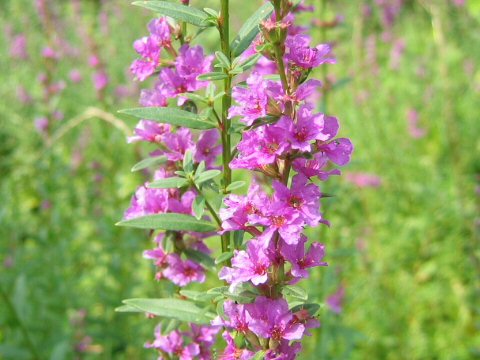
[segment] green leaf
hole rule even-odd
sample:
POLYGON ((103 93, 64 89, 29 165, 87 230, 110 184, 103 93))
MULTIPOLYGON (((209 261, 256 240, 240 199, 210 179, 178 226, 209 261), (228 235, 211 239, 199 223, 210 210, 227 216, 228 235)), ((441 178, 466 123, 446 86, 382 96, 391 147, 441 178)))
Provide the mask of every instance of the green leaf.
POLYGON ((234 181, 236 182, 232 182, 226 189, 226 191, 230 192, 231 191, 240 188, 244 186, 246 182, 244 181, 234 181))
POLYGON ((297 305, 293 307, 290 309, 293 313, 304 309, 308 311, 308 313, 312 316, 316 315, 316 314, 321 307, 321 305, 314 303, 304 303, 306 304, 297 305))
POLYGON ((200 10, 193 7, 173 3, 164 1, 136 1, 132 4, 138 6, 143 7, 161 14, 175 19, 176 20, 186 22, 199 27, 205 26, 205 20, 209 17, 206 13, 200 10))
POLYGON ((209 294, 222 295, 233 300, 243 304, 246 303, 252 303, 258 295, 249 290, 245 290, 240 287, 233 293, 229 291, 229 287, 225 286, 223 287, 219 287, 211 289, 206 292, 209 294))
POLYGON ((213 72, 209 73, 206 73, 198 76, 197 79, 197 80, 204 81, 209 81, 222 80, 228 78, 228 75, 224 73, 218 72, 213 72))
POLYGON ((188 180, 184 178, 176 177, 171 177, 169 178, 159 179, 152 182, 148 184, 148 188, 158 188, 162 189, 175 188, 179 188, 184 186, 188 184, 188 180))
POLYGON ((235 248, 239 248, 242 246, 244 237, 244 231, 242 230, 236 230, 238 231, 234 231, 233 239, 235 248))
POLYGON ((146 229, 155 229, 183 231, 206 232, 216 231, 217 227, 213 223, 203 220, 197 220, 195 217, 188 215, 176 213, 165 213, 163 214, 158 214, 145 216, 121 221, 116 224, 118 226, 122 226, 146 229))
POLYGON ((205 207, 205 198, 201 195, 197 195, 192 205, 192 208, 196 218, 199 219, 201 219, 204 213, 205 207))
POLYGON ((260 31, 259 24, 271 14, 273 10, 272 4, 270 2, 265 4, 256 11, 244 24, 240 29, 238 34, 232 42, 231 47, 233 56, 237 57, 243 53, 251 44, 260 31))
POLYGON ((215 264, 213 259, 208 255, 202 252, 195 250, 191 249, 187 249, 183 251, 187 257, 192 259, 198 262, 208 268, 214 269, 215 268, 215 264))
POLYGON ((234 254, 232 253, 234 252, 227 252, 223 253, 215 259, 215 264, 219 264, 224 262, 232 258, 234 254))
POLYGON ((287 285, 283 287, 282 292, 284 295, 289 296, 305 301, 308 299, 308 295, 306 291, 300 287, 291 285, 287 285))
POLYGON ((221 65, 225 68, 227 69, 230 68, 231 64, 230 61, 224 53, 219 51, 216 51, 215 53, 216 57, 221 65))
POLYGON ((262 360, 264 359, 266 354, 266 350, 261 350, 256 353, 255 354, 251 359, 252 360, 262 360))
POLYGON ((142 312, 141 310, 133 306, 129 305, 123 305, 116 308, 115 309, 116 312, 142 312))
POLYGON ((162 317, 198 324, 208 324, 213 319, 214 315, 210 313, 207 313, 202 309, 198 307, 192 302, 183 300, 175 299, 166 298, 162 299, 132 299, 124 300, 123 303, 129 306, 131 306, 145 312, 150 313, 162 317))
POLYGON ((207 129, 215 128, 215 124, 204 120, 198 115, 190 112, 172 108, 158 107, 142 107, 140 108, 135 108, 120 110, 119 113, 130 115, 142 119, 153 120, 162 123, 166 123, 178 126, 186 127, 194 129, 206 130, 207 129))
POLYGON ((184 155, 183 162, 183 169, 187 174, 189 173, 193 173, 194 168, 193 159, 193 155, 191 150, 187 150, 184 155))
POLYGON ((206 302, 216 297, 216 295, 214 294, 209 294, 205 292, 194 291, 192 290, 180 290, 180 294, 192 300, 202 302, 206 302))
POLYGON ((208 170, 206 171, 201 173, 196 180, 196 184, 200 184, 214 178, 222 173, 221 172, 220 170, 208 170))
POLYGON ((248 58, 242 63, 240 64, 240 68, 242 68, 244 72, 245 71, 249 69, 255 65, 262 56, 262 54, 258 53, 248 58))
POLYGON ((137 171, 142 170, 151 166, 158 165, 165 163, 167 160, 166 156, 158 156, 156 157, 152 157, 144 159, 133 166, 131 170, 133 172, 137 171))

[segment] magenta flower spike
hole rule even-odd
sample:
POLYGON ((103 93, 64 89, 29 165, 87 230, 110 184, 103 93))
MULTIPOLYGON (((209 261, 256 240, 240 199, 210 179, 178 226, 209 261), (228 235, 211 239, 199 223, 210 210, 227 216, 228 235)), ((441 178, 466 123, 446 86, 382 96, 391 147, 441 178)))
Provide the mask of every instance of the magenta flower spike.
MULTIPOLYGON (((145 346, 157 350, 160 358, 203 359, 242 359, 294 360, 302 353, 301 341, 320 325, 317 314, 319 308, 300 285, 318 267, 326 267, 326 245, 318 241, 308 241, 304 231, 329 223, 320 211, 323 194, 317 180, 325 181, 333 175, 341 175, 338 167, 350 163, 353 147, 349 138, 337 137, 340 128, 338 119, 317 109, 318 99, 331 89, 331 81, 325 77, 323 82, 310 77, 318 67, 336 63, 330 44, 313 44, 307 28, 296 24, 296 14, 314 9, 301 3, 297 6, 286 0, 266 1, 263 9, 249 20, 249 37, 254 40, 243 43, 244 34, 235 37, 230 34, 230 9, 228 0, 221 0, 219 15, 211 9, 192 8, 189 1, 169 2, 163 17, 152 20, 148 26, 149 34, 134 42, 134 49, 139 57, 131 64, 131 71, 140 82, 153 77, 152 88, 141 90, 140 107, 124 111, 138 118, 139 122, 127 142, 141 142, 152 148, 148 158, 135 165, 133 171, 153 167, 153 179, 137 189, 120 225, 147 229, 155 242, 153 249, 144 251, 144 257, 153 263, 155 278, 160 284, 168 282, 176 288, 169 296, 159 299, 129 299, 126 304, 153 316, 162 323, 155 331, 155 340, 145 346), (220 43, 214 55, 207 54, 190 29, 196 26, 206 32, 217 27, 220 43), (207 278, 213 274, 218 275, 216 287, 203 291, 199 289, 215 281, 207 278), (218 342, 220 332, 225 342, 218 342), (171 327, 170 319, 178 320, 171 327), (250 187, 244 182, 251 178, 250 187)), ((164 4, 155 8, 162 14, 164 4)), ((151 7, 139 1, 140 6, 151 7)))

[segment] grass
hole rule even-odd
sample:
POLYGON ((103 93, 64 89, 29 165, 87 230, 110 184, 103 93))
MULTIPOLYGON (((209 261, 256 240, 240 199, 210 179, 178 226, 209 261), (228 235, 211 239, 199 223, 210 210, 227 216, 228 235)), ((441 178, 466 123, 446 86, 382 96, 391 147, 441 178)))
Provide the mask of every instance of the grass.
MULTIPOLYGON (((406 45, 398 69, 391 69, 392 41, 381 41, 380 11, 376 7, 371 17, 361 20, 361 2, 344 1, 328 2, 322 20, 341 14, 345 17, 342 25, 325 33, 327 40, 336 42, 337 65, 328 67, 328 75, 352 80, 328 95, 327 112, 338 116, 342 124, 341 135, 350 137, 357 149, 345 173, 367 172, 380 177, 380 187, 360 188, 346 181, 346 177, 333 178, 324 184, 324 192, 336 195, 323 201, 325 215, 333 225, 310 231, 309 238, 326 242, 329 267, 315 270, 305 287, 314 301, 322 302, 342 284, 346 290, 343 313, 336 315, 325 306, 319 316, 323 327, 306 340, 301 359, 470 359, 480 356, 478 292, 479 267, 478 232, 479 139, 478 103, 480 87, 480 24, 480 15, 473 0, 465 9, 444 3, 422 6, 427 2, 407 1, 393 27, 393 39, 402 38, 406 45), (411 107, 419 113, 420 126, 426 130, 425 138, 414 139, 409 135, 406 114, 411 107), (368 39, 377 38, 377 73, 369 56, 368 39)), ((113 313, 122 299, 141 296, 159 296, 164 290, 154 282, 150 266, 140 255, 150 245, 145 234, 112 226, 120 219, 136 186, 145 180, 142 175, 129 173, 131 166, 146 154, 146 147, 126 145, 124 132, 97 118, 89 119, 74 127, 49 147, 36 131, 32 119, 47 113, 37 78, 46 65, 38 54, 48 41, 30 1, 4 1, 0 5, 0 24, 26 33, 30 59, 24 62, 1 56, 0 109, 0 260, 4 262, 0 285, 13 304, 17 314, 0 307, 0 359, 32 359, 21 329, 25 327, 42 359, 73 359, 74 349, 87 336, 92 339, 84 359, 134 359, 155 357, 141 346, 151 337, 155 323, 139 316, 113 313), (22 84, 35 99, 31 104, 20 104, 15 91, 22 84)), ((131 86, 125 70, 135 55, 129 44, 145 33, 149 14, 126 4, 107 4, 109 34, 102 33, 94 1, 84 3, 80 18, 97 43, 111 79, 104 101, 97 99, 90 83, 86 40, 79 34, 73 7, 67 3, 54 7, 65 24, 62 33, 81 53, 61 62, 54 76, 67 82, 67 89, 50 106, 63 112, 66 120, 55 122, 51 131, 56 132, 91 106, 115 115, 117 109, 135 106, 138 89, 127 99, 114 94, 116 85, 131 86), (73 67, 81 69, 85 79, 75 86, 68 81, 68 73, 73 67)), ((232 0, 236 29, 257 5, 232 0)), ((2 55, 7 53, 8 39, 0 36, 2 55)), ((204 33, 198 41, 215 41, 214 34, 204 33)), ((320 40, 322 31, 314 29, 311 35, 320 40)), ((215 1, 204 1, 205 6, 218 7, 215 1)), ((313 15, 305 15, 301 17, 308 23, 313 15)), ((121 119, 131 129, 133 121, 121 119)))

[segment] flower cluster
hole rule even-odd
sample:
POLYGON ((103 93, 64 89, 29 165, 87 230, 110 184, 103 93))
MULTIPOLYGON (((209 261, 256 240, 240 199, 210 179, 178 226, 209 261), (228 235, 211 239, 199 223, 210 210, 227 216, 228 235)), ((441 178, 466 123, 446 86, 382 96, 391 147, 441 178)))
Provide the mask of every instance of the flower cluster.
MULTIPOLYGON (((151 20, 148 27, 150 35, 134 42, 134 48, 142 57, 134 61, 130 69, 139 80, 143 81, 158 72, 158 78, 153 88, 141 90, 140 105, 147 107, 167 107, 169 99, 178 99, 178 105, 187 105, 187 99, 182 94, 196 91, 207 86, 208 82, 196 80, 198 76, 211 71, 213 56, 205 56, 202 47, 185 44, 176 49, 173 28, 165 17, 151 20), (162 59, 163 53, 173 59, 162 59)), ((219 144, 219 135, 216 129, 204 131, 197 136, 188 128, 179 128, 149 120, 140 120, 128 142, 146 142, 155 145, 156 149, 151 153, 151 157, 164 157, 166 161, 163 167, 153 174, 153 181, 174 177, 177 171, 183 170, 182 162, 187 153, 191 154, 194 168, 203 166, 207 169, 213 169, 222 150, 219 144)), ((144 252, 144 257, 153 261, 156 269, 155 279, 166 280, 182 288, 192 282, 205 282, 205 269, 200 263, 189 256, 192 252, 208 256, 211 252, 202 240, 214 234, 197 233, 188 231, 168 231, 155 236, 155 247, 144 252)), ((194 215, 192 205, 198 194, 195 189, 161 188, 151 187, 152 182, 147 182, 136 190, 129 207, 124 215, 125 220, 149 215, 170 213, 194 215)), ((145 345, 156 349, 162 354, 177 356, 181 359, 212 359, 210 349, 214 342, 214 337, 219 328, 206 326, 200 327, 190 323, 191 332, 174 331, 162 336, 160 326, 156 329, 154 341, 145 345)))
MULTIPOLYGON (((181 27, 166 18, 155 19, 148 25, 149 35, 134 42, 134 48, 141 57, 134 61, 130 69, 139 81, 154 76, 158 78, 152 89, 141 91, 140 104, 146 107, 160 108, 169 106, 173 99, 182 110, 197 113, 200 103, 208 105, 205 118, 214 117, 219 127, 196 134, 189 129, 146 119, 140 120, 129 142, 143 141, 156 146, 151 156, 163 159, 164 165, 153 174, 153 180, 138 188, 124 217, 129 220, 156 214, 182 214, 201 218, 205 206, 218 225, 222 239, 223 265, 218 276, 228 285, 219 292, 205 293, 217 306, 218 315, 208 327, 191 324, 189 331, 169 331, 158 325, 154 341, 145 345, 158 351, 161 358, 212 359, 211 349, 217 333, 223 328, 223 337, 227 345, 221 359, 250 359, 263 350, 267 359, 295 359, 301 350, 301 339, 321 324, 315 317, 316 310, 303 304, 294 307, 286 294, 299 288, 294 285, 309 276, 309 269, 325 265, 325 244, 309 240, 304 233, 307 228, 329 223, 320 210, 320 201, 324 195, 317 184, 341 173, 337 167, 349 163, 353 147, 348 138, 338 138, 339 122, 335 117, 316 111, 313 99, 323 85, 321 81, 307 78, 315 68, 336 62, 329 44, 313 45, 304 28, 295 25, 295 11, 310 11, 311 7, 297 6, 283 0, 274 2, 275 13, 258 26, 261 32, 241 58, 234 60, 217 55, 222 74, 213 73, 219 79, 226 78, 221 111, 216 113, 214 85, 199 79, 212 77, 213 56, 205 56, 202 47, 190 44, 181 27), (224 173, 221 191, 216 183, 211 184, 211 189, 224 197, 219 213, 205 200, 202 187, 196 183, 198 169, 214 172, 221 153, 224 173), (231 180, 227 174, 233 169, 244 169, 255 175, 247 195, 237 195, 228 190, 231 180), (242 83, 233 81, 235 87, 231 88, 235 61, 247 61, 253 57, 259 60, 242 83), (240 129, 241 138, 232 157, 230 153, 230 134, 240 129), (245 239, 230 241, 232 233, 236 236, 246 234, 245 239), (189 94, 206 88, 207 95, 189 94), (234 104, 230 106, 229 96, 230 90, 234 104), (180 179, 179 186, 169 186, 180 179)), ((169 230, 154 236, 156 247, 143 255, 154 262, 157 280, 165 279, 180 287, 196 282, 205 282, 205 268, 198 256, 208 257, 211 252, 202 240, 214 234, 189 231, 169 230)))
MULTIPOLYGON (((229 346, 225 353, 237 351, 230 340, 234 332, 243 334, 252 348, 257 344, 268 344, 267 359, 294 359, 301 348, 299 341, 310 329, 320 325, 306 309, 290 310, 281 290, 286 285, 291 285, 307 277, 309 268, 328 265, 323 261, 325 253, 325 246, 317 241, 310 244, 304 233, 306 226, 314 227, 321 223, 328 224, 320 211, 320 200, 323 195, 314 179, 326 180, 332 175, 339 175, 340 171, 330 165, 346 165, 349 161, 354 147, 348 138, 336 138, 340 125, 336 118, 322 113, 316 113, 309 98, 322 84, 317 80, 306 80, 310 71, 318 66, 335 63, 330 46, 325 43, 312 48, 309 37, 291 25, 294 19, 293 14, 277 14, 262 25, 263 37, 256 40, 250 54, 258 50, 263 56, 246 81, 246 87, 239 85, 231 92, 236 103, 230 110, 230 117, 240 116, 239 120, 247 126, 237 147, 238 155, 230 164, 232 169, 245 169, 261 174, 270 179, 273 194, 267 195, 257 183, 253 183, 246 196, 230 194, 224 200, 225 207, 220 212, 223 231, 243 231, 252 235, 244 250, 236 249, 230 265, 220 271, 219 277, 230 285, 230 292, 246 286, 259 294, 253 304, 243 304, 227 301, 224 306, 225 317, 217 318, 214 323, 225 327, 228 331, 224 336, 229 346), (272 68, 282 81, 266 80, 264 75, 271 74, 272 68), (277 33, 285 34, 284 46, 277 41, 283 37, 277 33)), ((250 353, 236 352, 246 359, 251 357, 250 353)))
POLYGON ((204 359, 207 360, 213 358, 211 350, 216 338, 219 328, 210 326, 200 326, 195 324, 191 324, 190 330, 183 332, 175 330, 166 335, 162 335, 160 326, 157 327, 155 331, 155 339, 153 342, 145 344, 147 348, 153 348, 157 350, 162 354, 165 354, 169 356, 175 356, 182 360, 204 359), (186 339, 190 339, 187 344, 186 339))

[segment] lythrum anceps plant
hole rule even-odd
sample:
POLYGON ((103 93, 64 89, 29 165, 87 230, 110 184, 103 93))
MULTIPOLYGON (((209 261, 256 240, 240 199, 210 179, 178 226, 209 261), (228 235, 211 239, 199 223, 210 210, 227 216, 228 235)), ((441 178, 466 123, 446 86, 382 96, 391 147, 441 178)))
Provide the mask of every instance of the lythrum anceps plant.
POLYGON ((230 36, 230 8, 228 0, 220 0, 220 10, 193 8, 188 2, 142 1, 134 3, 162 15, 148 23, 149 34, 133 43, 139 57, 130 68, 138 80, 155 79, 153 86, 141 93, 140 102, 143 107, 121 111, 141 119, 129 141, 150 142, 155 147, 148 158, 134 166, 133 170, 154 169, 153 180, 138 188, 120 225, 148 229, 156 246, 143 254, 154 262, 157 280, 170 282, 179 287, 167 298, 125 300, 119 311, 144 312, 158 320, 154 341, 145 343, 147 347, 155 349, 163 359, 295 359, 301 351, 301 339, 320 324, 316 317, 320 305, 308 301, 308 295, 297 283, 308 276, 310 267, 326 266, 324 245, 316 241, 310 242, 304 234, 306 228, 328 223, 319 210, 322 193, 317 183, 341 172, 333 166, 346 164, 350 159, 353 144, 346 138, 336 138, 339 127, 337 118, 316 112, 309 100, 323 84, 309 76, 314 68, 336 63, 329 45, 311 46, 311 40, 295 22, 295 13, 310 9, 284 0, 268 1, 250 17, 235 36, 230 36), (218 30, 218 51, 208 56, 196 41, 197 33, 218 30), (188 286, 206 281, 207 275, 222 280, 216 287, 200 291, 189 290, 188 286), (232 172, 239 168, 251 173, 251 182, 245 196, 245 181, 232 181, 232 172), (213 248, 207 247, 204 239, 218 237, 213 248))

